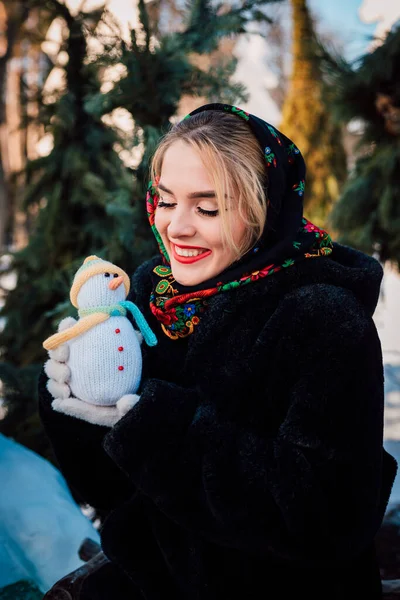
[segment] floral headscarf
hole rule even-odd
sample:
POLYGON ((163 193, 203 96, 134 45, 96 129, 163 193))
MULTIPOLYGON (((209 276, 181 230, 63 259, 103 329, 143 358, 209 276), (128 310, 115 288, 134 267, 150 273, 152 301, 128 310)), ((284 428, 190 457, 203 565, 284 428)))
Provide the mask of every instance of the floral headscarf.
POLYGON ((274 127, 261 119, 234 106, 224 104, 215 103, 202 106, 190 113, 187 118, 207 110, 227 112, 245 120, 260 143, 268 170, 265 192, 268 198, 268 206, 266 222, 262 235, 255 245, 239 260, 217 276, 192 287, 183 286, 176 282, 171 271, 169 257, 155 226, 155 213, 158 201, 157 188, 150 181, 146 201, 148 217, 162 256, 162 263, 154 268, 154 285, 150 300, 151 310, 161 324, 162 329, 167 336, 175 340, 185 337, 193 333, 206 308, 206 299, 218 293, 225 292, 237 287, 245 285, 289 267, 299 261, 308 258, 328 256, 332 251, 332 240, 327 232, 319 228, 303 217, 303 200, 305 189, 305 162, 299 150, 294 143, 274 127))

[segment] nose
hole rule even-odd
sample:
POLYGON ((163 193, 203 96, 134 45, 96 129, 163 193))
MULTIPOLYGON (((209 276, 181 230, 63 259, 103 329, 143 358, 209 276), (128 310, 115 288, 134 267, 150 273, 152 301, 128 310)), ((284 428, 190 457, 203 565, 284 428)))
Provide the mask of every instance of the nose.
POLYGON ((123 282, 124 279, 123 276, 119 276, 117 277, 112 279, 109 283, 109 289, 113 290, 113 291, 117 289, 123 282))
POLYGON ((182 211, 180 208, 176 207, 172 212, 170 216, 170 221, 167 230, 169 237, 173 239, 178 239, 184 237, 190 237, 194 236, 196 232, 196 228, 193 222, 192 217, 191 211, 183 208, 182 211))

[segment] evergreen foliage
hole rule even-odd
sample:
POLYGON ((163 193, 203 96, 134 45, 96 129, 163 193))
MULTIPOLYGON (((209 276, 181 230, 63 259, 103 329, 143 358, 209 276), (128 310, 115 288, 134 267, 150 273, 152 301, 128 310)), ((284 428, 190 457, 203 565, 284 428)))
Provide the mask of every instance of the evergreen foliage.
POLYGON ((197 67, 195 57, 216 48, 220 39, 243 32, 251 21, 267 20, 261 8, 276 0, 246 0, 230 10, 203 0, 193 0, 188 8, 182 31, 164 35, 153 31, 144 1, 139 1, 140 26, 131 32, 130 43, 125 42, 119 32, 108 40, 104 35, 102 56, 89 56, 87 48, 87 31, 93 32, 100 18, 110 25, 110 15, 100 10, 72 16, 65 5, 56 0, 45 0, 40 2, 65 20, 67 35, 65 50, 69 59, 65 67, 66 91, 53 101, 45 100, 41 114, 42 122, 55 141, 50 155, 31 162, 26 171, 27 184, 24 208, 37 211, 35 229, 26 248, 13 254, 10 270, 17 273, 17 287, 7 294, 6 303, 0 314, 6 322, 0 337, 0 371, 8 413, 1 425, 2 432, 51 459, 36 411, 36 388, 37 376, 47 356, 42 347, 43 340, 53 333, 61 318, 74 313, 69 300, 69 291, 73 275, 87 255, 96 254, 118 264, 128 272, 157 250, 147 221, 144 202, 149 159, 162 134, 166 131, 184 96, 196 96, 211 101, 241 102, 247 97, 243 86, 230 80, 237 64, 233 58, 204 70, 197 67), (124 108, 132 115, 135 126, 133 138, 128 141, 104 121, 104 116, 119 108, 124 108), (101 77, 105 68, 119 64, 126 72, 107 94, 101 91, 101 77), (140 161, 136 169, 127 169, 115 149, 119 147, 143 149, 140 161))
POLYGON ((323 80, 321 67, 318 55, 318 43, 312 19, 305 0, 291 0, 292 12, 292 34, 293 38, 292 69, 288 92, 283 105, 282 114, 281 130, 296 143, 303 154, 307 165, 305 208, 305 216, 321 227, 326 227, 328 216, 339 195, 340 189, 347 176, 347 165, 346 154, 342 141, 341 127, 332 119, 329 105, 326 101, 326 87, 323 80))
POLYGON ((216 49, 219 42, 223 37, 240 34, 247 32, 249 23, 272 23, 271 19, 261 10, 264 5, 278 2, 281 0, 244 0, 241 4, 232 5, 228 11, 223 3, 216 4, 207 0, 193 0, 191 11, 187 13, 186 26, 180 38, 182 43, 191 51, 201 53, 210 52, 216 49))
POLYGON ((139 205, 136 227, 136 240, 148 240, 149 230, 144 201, 149 161, 162 135, 168 130, 172 119, 177 113, 183 97, 199 97, 211 102, 215 101, 233 103, 245 101, 248 97, 243 85, 232 80, 238 60, 233 56, 222 59, 205 70, 197 66, 196 57, 216 50, 221 39, 247 32, 246 26, 255 21, 271 21, 260 8, 278 0, 246 0, 228 11, 221 5, 216 5, 208 0, 194 0, 189 4, 190 8, 183 17, 183 26, 180 31, 157 35, 150 23, 144 1, 138 0, 140 27, 131 31, 130 43, 126 43, 122 38, 112 40, 96 62, 99 68, 117 63, 125 67, 126 73, 109 92, 92 97, 87 106, 89 110, 100 117, 118 108, 128 110, 135 124, 134 144, 143 146, 142 157, 135 171, 136 179, 135 196, 139 205))
POLYGON ((334 102, 336 120, 346 124, 353 119, 357 121, 362 132, 360 136, 357 159, 354 168, 330 217, 333 228, 338 231, 337 240, 371 254, 376 252, 382 261, 390 261, 400 266, 400 78, 400 26, 396 26, 388 35, 384 42, 373 51, 364 55, 354 64, 350 64, 340 57, 325 53, 325 69, 335 93, 334 102))
POLYGON ((28 163, 26 173, 25 209, 34 207, 38 212, 34 231, 26 248, 14 253, 10 269, 17 273, 17 287, 8 293, 1 315, 6 321, 0 337, 2 363, 0 369, 9 414, 2 425, 3 433, 12 433, 20 442, 37 447, 40 428, 34 413, 35 382, 45 355, 42 345, 43 340, 54 331, 59 320, 70 313, 69 290, 73 275, 85 254, 94 253, 120 264, 132 264, 131 249, 134 233, 134 214, 131 204, 132 177, 113 148, 118 138, 113 130, 106 126, 99 117, 91 115, 85 108, 85 99, 100 90, 100 82, 95 68, 87 60, 86 26, 101 15, 97 12, 81 13, 73 18, 66 6, 55 0, 47 0, 48 7, 53 10, 55 16, 62 16, 67 26, 68 37, 65 43, 65 50, 69 58, 65 68, 66 90, 59 99, 49 103, 45 97, 41 117, 47 131, 53 135, 54 145, 49 155, 28 163), (30 444, 26 442, 31 436, 36 440, 30 444))

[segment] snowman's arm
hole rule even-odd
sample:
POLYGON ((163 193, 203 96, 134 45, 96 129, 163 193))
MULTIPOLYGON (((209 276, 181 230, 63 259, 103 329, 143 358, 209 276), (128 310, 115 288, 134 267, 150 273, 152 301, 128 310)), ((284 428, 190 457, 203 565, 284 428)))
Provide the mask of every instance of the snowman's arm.
POLYGON ((141 332, 134 327, 134 330, 140 345, 142 344, 143 340, 143 336, 141 332))
MULTIPOLYGON (((141 332, 138 328, 138 326, 129 310, 128 312, 127 310, 126 318, 128 319, 132 326, 136 335, 140 345, 142 344, 143 340, 143 336, 141 332)), ((131 290, 128 296, 127 297, 127 301, 134 302, 135 298, 136 298, 136 294, 131 290)))

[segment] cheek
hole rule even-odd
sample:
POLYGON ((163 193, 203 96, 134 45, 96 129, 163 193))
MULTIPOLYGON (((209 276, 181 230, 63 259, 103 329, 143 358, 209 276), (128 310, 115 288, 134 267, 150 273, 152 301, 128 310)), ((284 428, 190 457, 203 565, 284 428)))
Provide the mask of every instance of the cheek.
POLYGON ((223 246, 223 240, 221 226, 219 221, 216 220, 212 222, 206 222, 206 228, 203 221, 202 225, 203 225, 201 232, 203 238, 207 241, 207 245, 216 249, 221 250, 223 246))
POLYGON ((241 218, 238 217, 234 222, 233 224, 232 231, 234 239, 236 243, 236 244, 240 245, 240 243, 244 240, 247 229, 246 225, 241 218))
POLYGON ((165 234, 168 224, 168 218, 166 214, 161 210, 157 211, 156 209, 154 224, 158 231, 161 235, 165 234))

